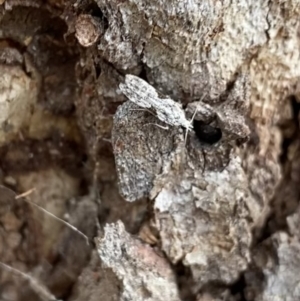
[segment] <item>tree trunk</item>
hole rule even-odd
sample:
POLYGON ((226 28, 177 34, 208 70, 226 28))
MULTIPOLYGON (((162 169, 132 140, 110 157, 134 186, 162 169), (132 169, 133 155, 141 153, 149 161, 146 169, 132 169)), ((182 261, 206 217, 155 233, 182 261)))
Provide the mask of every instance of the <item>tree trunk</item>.
POLYGON ((0 0, 0 202, 0 300, 62 300, 203 301, 246 301, 300 300, 300 231, 299 183, 300 177, 299 115, 300 45, 300 3, 295 0, 282 1, 170 0, 0 0))

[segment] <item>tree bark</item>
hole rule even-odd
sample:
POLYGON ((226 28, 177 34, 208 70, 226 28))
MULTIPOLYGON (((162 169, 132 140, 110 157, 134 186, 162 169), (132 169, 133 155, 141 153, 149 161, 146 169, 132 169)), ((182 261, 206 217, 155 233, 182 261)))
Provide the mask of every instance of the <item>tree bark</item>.
POLYGON ((300 4, 295 0, 284 1, 242 0, 228 1, 204 0, 76 0, 1 0, 0 5, 0 189, 0 300, 7 300, 128 300, 263 301, 300 299, 299 280, 300 269, 299 200, 300 160, 299 136, 300 22, 300 4), (75 227, 76 231, 33 206, 31 201, 75 227), (24 198, 15 195, 28 191, 24 198))

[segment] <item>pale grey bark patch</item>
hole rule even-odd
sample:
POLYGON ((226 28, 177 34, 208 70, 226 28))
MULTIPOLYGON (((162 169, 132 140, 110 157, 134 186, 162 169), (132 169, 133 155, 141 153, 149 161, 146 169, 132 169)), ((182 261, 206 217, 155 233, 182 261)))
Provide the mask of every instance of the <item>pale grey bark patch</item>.
POLYGON ((160 234, 162 243, 162 248, 174 264, 182 259, 184 264, 191 267, 194 278, 199 286, 212 280, 221 281, 227 283, 231 283, 237 279, 240 272, 246 269, 250 259, 250 246, 252 238, 251 231, 251 221, 255 216, 249 206, 258 206, 249 191, 246 175, 242 169, 240 159, 232 157, 224 171, 207 171, 203 173, 193 165, 193 158, 180 154, 174 156, 169 166, 179 165, 177 169, 170 168, 156 178, 152 193, 156 196, 154 204, 156 224, 160 234))
POLYGON ((247 273, 247 281, 248 291, 251 291, 253 298, 258 301, 292 301, 300 299, 300 277, 299 273, 300 265, 300 236, 299 232, 300 216, 300 208, 299 206, 295 213, 287 217, 288 232, 280 231, 275 233, 254 250, 254 262, 259 269, 250 269, 247 273), (263 273, 263 278, 260 283, 255 280, 256 278, 260 278, 260 269, 263 273))
POLYGON ((107 224, 104 229, 104 238, 96 238, 97 249, 100 257, 105 266, 111 268, 123 284, 123 290, 121 294, 120 301, 130 300, 139 301, 149 300, 150 301, 163 301, 167 300, 180 301, 176 281, 172 269, 165 258, 148 245, 135 238, 126 232, 123 222, 119 221, 114 224, 107 224))
MULTIPOLYGON (((172 127, 168 130, 164 130, 154 124, 157 118, 150 113, 137 107, 130 102, 125 102, 118 110, 115 116, 112 139, 121 192, 128 201, 133 201, 143 196, 150 197, 154 202, 153 208, 155 224, 160 236, 162 249, 170 260, 175 264, 182 260, 185 265, 190 267, 198 287, 213 280, 229 284, 238 279, 240 273, 246 269, 250 261, 250 247, 252 239, 251 228, 259 216, 260 205, 251 193, 247 176, 242 167, 242 161, 234 150, 234 138, 247 136, 248 131, 243 118, 237 119, 229 114, 233 111, 228 110, 227 121, 222 128, 232 134, 230 142, 226 139, 212 146, 199 142, 194 132, 190 134, 187 144, 184 143, 184 134, 176 127, 172 127), (234 124, 237 120, 247 130, 241 132, 234 124)), ((134 85, 130 94, 130 99, 147 108, 147 100, 157 108, 163 105, 163 98, 157 104, 151 100, 152 94, 142 93, 140 87, 134 85), (144 99, 140 102, 139 94, 144 99)), ((203 105, 204 111, 218 114, 215 108, 203 105)), ((238 107, 233 100, 229 105, 238 107)), ((155 91, 151 86, 150 91, 156 95, 155 91)), ((226 106, 226 102, 221 105, 226 106)))

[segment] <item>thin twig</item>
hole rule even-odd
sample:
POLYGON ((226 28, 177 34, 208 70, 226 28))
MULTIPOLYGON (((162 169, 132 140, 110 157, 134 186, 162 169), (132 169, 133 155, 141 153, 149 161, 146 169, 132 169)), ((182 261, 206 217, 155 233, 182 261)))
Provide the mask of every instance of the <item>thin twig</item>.
POLYGON ((61 222, 83 237, 86 241, 87 245, 90 245, 88 236, 86 235, 77 228, 66 221, 56 216, 42 207, 35 203, 27 199, 26 197, 32 193, 34 190, 35 192, 35 188, 33 188, 19 195, 15 196, 15 199, 21 199, 26 202, 33 206, 37 207, 40 210, 46 214, 61 222))
POLYGON ((16 199, 24 198, 31 194, 35 191, 35 188, 33 188, 21 194, 15 196, 15 200, 16 199))
POLYGON ((0 262, 0 266, 5 269, 12 273, 25 279, 28 281, 32 289, 43 299, 49 301, 60 301, 42 284, 39 281, 28 274, 25 273, 9 265, 2 262, 0 262))
POLYGON ((26 202, 36 207, 42 211, 46 214, 47 214, 57 220, 61 222, 83 237, 86 241, 87 245, 89 245, 89 238, 84 233, 77 229, 77 228, 66 221, 56 216, 42 207, 33 202, 32 202, 27 199, 22 199, 26 202))

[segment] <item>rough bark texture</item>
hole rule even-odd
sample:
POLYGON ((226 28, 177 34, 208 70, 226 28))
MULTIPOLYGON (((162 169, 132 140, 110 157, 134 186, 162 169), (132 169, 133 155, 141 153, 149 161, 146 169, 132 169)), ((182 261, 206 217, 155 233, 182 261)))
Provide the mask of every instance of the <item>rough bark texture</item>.
POLYGON ((98 300, 243 301, 300 300, 300 248, 300 185, 300 133, 299 128, 300 96, 300 3, 296 0, 281 1, 247 0, 222 1, 210 0, 0 0, 0 285, 0 300, 98 300), (90 244, 80 234, 26 202, 26 198, 76 227, 89 238, 90 244), (16 194, 32 190, 25 198, 16 198, 16 194))

